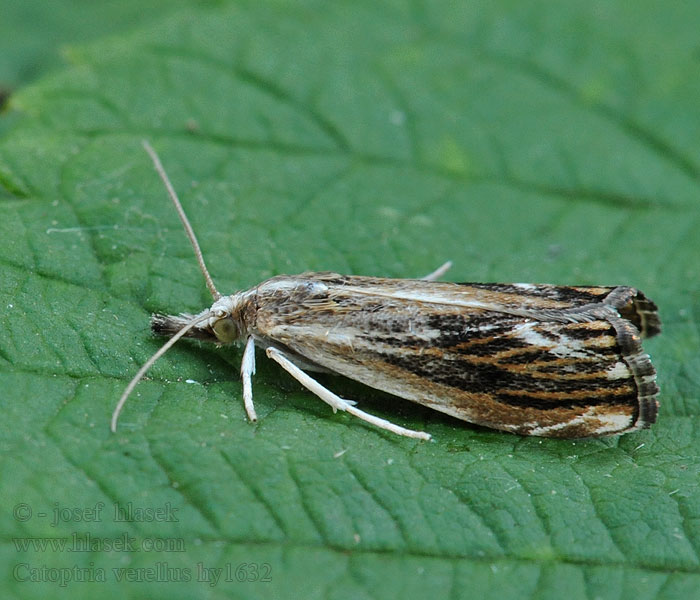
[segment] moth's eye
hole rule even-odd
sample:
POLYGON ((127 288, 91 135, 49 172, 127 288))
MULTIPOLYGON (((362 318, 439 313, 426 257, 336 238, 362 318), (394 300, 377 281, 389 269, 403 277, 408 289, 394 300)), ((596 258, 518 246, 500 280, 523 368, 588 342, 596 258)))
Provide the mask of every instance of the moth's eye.
POLYGON ((235 341, 239 336, 238 327, 232 318, 228 317, 217 320, 212 326, 214 332, 219 342, 226 343, 235 341))

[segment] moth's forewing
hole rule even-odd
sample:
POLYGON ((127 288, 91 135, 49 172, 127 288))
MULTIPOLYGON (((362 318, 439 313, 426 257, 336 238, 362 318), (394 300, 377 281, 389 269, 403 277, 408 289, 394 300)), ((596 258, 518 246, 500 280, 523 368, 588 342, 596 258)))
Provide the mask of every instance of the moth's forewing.
POLYGON ((473 423, 521 434, 571 438, 622 433, 654 423, 657 410, 655 372, 647 355, 642 352, 639 329, 652 336, 659 328, 656 306, 633 288, 573 287, 521 284, 455 284, 343 276, 329 273, 310 273, 292 277, 280 276, 262 283, 257 289, 249 325, 257 341, 283 348, 313 363, 363 383, 473 423), (606 304, 616 309, 592 310, 593 305, 605 308, 606 304))

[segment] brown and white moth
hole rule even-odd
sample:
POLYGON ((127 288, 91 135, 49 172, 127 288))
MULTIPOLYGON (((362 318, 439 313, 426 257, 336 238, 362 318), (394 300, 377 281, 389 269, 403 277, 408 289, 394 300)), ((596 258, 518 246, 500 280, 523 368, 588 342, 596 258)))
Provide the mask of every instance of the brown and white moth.
POLYGON ((314 272, 273 277, 248 290, 223 297, 215 288, 190 225, 155 151, 144 143, 184 225, 215 303, 197 315, 153 316, 152 327, 154 333, 173 337, 142 366, 123 394, 112 416, 112 431, 116 430, 118 416, 129 394, 151 365, 182 336, 223 344, 245 341, 241 370, 244 404, 249 419, 255 422, 251 378, 255 371, 254 346, 259 346, 297 380, 334 409, 348 412, 389 432, 429 440, 430 434, 406 429, 358 409, 355 402, 337 396, 305 372, 310 370, 336 373, 472 423, 517 434, 567 438, 622 434, 654 424, 658 410, 656 373, 648 355, 643 352, 641 339, 661 332, 656 305, 635 288, 485 283, 445 283, 433 281, 449 267, 449 263, 423 279, 393 279, 314 272))

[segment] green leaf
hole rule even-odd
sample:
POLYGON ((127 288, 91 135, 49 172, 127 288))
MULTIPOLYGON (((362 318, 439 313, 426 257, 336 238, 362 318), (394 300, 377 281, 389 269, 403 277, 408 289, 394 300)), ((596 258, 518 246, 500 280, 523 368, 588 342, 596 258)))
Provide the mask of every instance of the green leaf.
POLYGON ((83 2, 79 0, 59 0, 51 3, 51 10, 47 10, 47 3, 42 0, 23 0, 19 2, 3 2, 0 24, 0 87, 7 88, 31 81, 51 69, 61 66, 63 52, 70 53, 64 44, 88 40, 122 31, 138 23, 143 26, 187 5, 211 3, 216 0, 151 0, 146 3, 136 0, 104 1, 83 2))
POLYGON ((72 65, 17 93, 10 106, 22 115, 0 143, 0 279, 0 396, 4 425, 0 428, 3 590, 8 598, 56 597, 64 588, 72 597, 195 598, 215 597, 364 598, 694 598, 700 588, 700 384, 698 193, 700 166, 700 95, 696 29, 700 8, 656 3, 308 3, 228 3, 181 13, 143 31, 70 50, 72 65), (155 365, 126 406, 117 435, 107 430, 112 409, 128 380, 161 343, 148 334, 150 312, 198 312, 211 302, 180 224, 140 143, 146 137, 157 148, 188 212, 217 286, 226 293, 247 288, 274 274, 318 270, 397 277, 421 276, 451 258, 453 280, 634 285, 659 303, 665 332, 645 345, 657 366, 662 390, 660 420, 652 429, 612 439, 568 441, 522 438, 478 428, 337 377, 323 376, 322 382, 376 415, 434 434, 433 444, 402 439, 330 410, 259 353, 254 388, 259 424, 245 422, 238 372, 241 350, 180 343, 155 365), (70 552, 75 536, 93 552, 70 552), (131 521, 119 520, 114 507, 133 510, 131 521), (59 546, 44 550, 34 545, 50 538, 59 546))
MULTIPOLYGON (((4 107, 7 99, 18 86, 35 80, 42 75, 64 64, 64 59, 70 55, 70 49, 67 44, 90 40, 125 30, 137 23, 143 26, 188 5, 213 3, 217 0, 150 0, 146 3, 139 0, 121 0, 117 3, 106 0, 94 0, 87 2, 80 0, 54 0, 49 4, 43 0, 22 0, 18 2, 3 2, 0 11, 0 112, 4 107)), ((13 125, 15 119, 5 116, 0 122, 0 136, 13 125)))

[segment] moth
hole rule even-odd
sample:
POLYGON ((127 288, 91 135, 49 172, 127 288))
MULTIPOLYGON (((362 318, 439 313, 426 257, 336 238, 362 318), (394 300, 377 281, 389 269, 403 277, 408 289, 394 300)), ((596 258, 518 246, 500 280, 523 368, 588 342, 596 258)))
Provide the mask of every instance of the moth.
POLYGON ((360 410, 353 401, 339 397, 311 376, 310 371, 332 372, 474 424, 517 434, 564 438, 615 435, 642 429, 655 422, 658 412, 656 373, 649 356, 642 349, 641 338, 657 335, 661 329, 657 306, 636 288, 624 286, 566 286, 514 283, 446 283, 435 281, 449 267, 449 263, 422 279, 394 279, 315 272, 272 277, 253 288, 226 296, 219 294, 206 267, 197 239, 157 154, 146 141, 145 147, 180 217, 214 301, 211 307, 197 314, 153 315, 151 323, 153 333, 171 337, 141 368, 124 391, 114 411, 110 428, 115 432, 120 411, 131 392, 153 363, 181 338, 189 337, 221 345, 242 341, 245 346, 240 367, 245 410, 250 421, 258 420, 253 403, 252 376, 255 372, 255 346, 259 346, 290 375, 335 410, 345 411, 388 432, 419 439, 431 439, 428 433, 405 428, 360 410))

